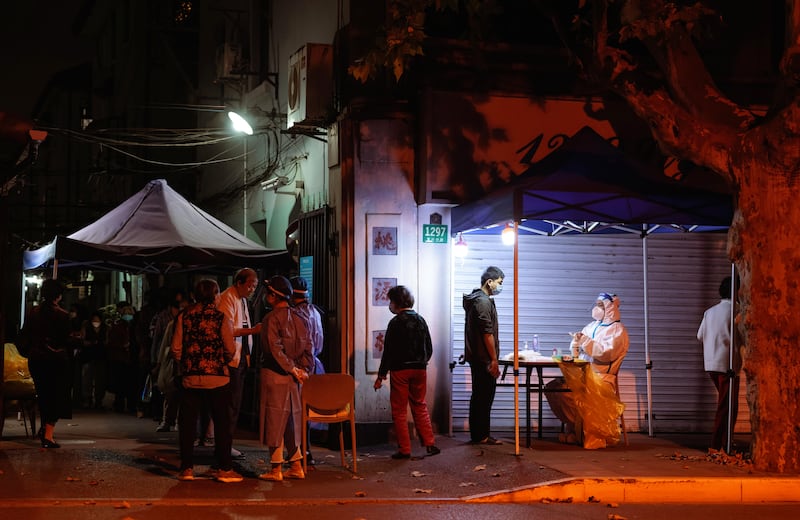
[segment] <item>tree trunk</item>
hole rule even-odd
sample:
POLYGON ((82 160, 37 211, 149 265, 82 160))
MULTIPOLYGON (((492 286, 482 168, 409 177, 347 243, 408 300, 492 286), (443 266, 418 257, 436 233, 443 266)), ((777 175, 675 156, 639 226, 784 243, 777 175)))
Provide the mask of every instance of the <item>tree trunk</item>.
MULTIPOLYGON (((797 203, 797 180, 792 178, 792 172, 779 171, 754 162, 740 170, 733 168, 734 176, 739 180, 738 209, 730 233, 730 253, 738 268, 741 284, 739 295, 742 313, 736 319, 743 338, 742 350, 744 369, 748 379, 747 398, 750 408, 752 432, 752 457, 756 469, 781 473, 800 473, 800 407, 798 403, 800 379, 800 249, 796 244, 800 238, 800 207, 797 203)), ((765 152, 760 158, 765 162, 769 160, 765 152)))

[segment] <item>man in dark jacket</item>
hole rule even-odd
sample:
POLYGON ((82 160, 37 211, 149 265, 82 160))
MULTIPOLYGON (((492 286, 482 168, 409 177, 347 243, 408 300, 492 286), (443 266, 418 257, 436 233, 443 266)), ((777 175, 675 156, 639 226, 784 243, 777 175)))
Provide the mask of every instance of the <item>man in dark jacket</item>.
POLYGON ((475 444, 502 445, 502 442, 490 436, 490 414, 496 391, 496 381, 500 374, 498 359, 499 355, 498 322, 497 312, 494 300, 490 296, 501 293, 504 276, 503 271, 497 267, 489 266, 481 276, 481 287, 463 296, 463 307, 466 313, 465 324, 465 359, 470 365, 472 381, 472 394, 470 399, 469 420, 471 442, 475 444))

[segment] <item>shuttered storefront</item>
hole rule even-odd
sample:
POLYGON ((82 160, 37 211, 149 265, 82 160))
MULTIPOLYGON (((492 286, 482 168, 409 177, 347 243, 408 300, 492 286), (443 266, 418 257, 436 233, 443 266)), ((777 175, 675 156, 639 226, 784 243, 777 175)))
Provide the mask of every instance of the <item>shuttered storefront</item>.
MULTIPOLYGON (((642 238, 632 234, 585 235, 552 237, 521 235, 519 250, 519 330, 520 346, 537 334, 543 351, 569 348, 569 331, 578 331, 591 320, 590 310, 599 291, 613 291, 621 297, 621 315, 630 335, 630 349, 620 372, 621 397, 626 406, 625 416, 627 428, 632 431, 647 431, 647 374, 645 368, 644 269, 642 238)), ((649 348, 651 362, 653 427, 655 432, 705 432, 711 430, 717 393, 703 369, 702 349, 695 337, 704 309, 718 302, 718 285, 731 269, 726 253, 726 235, 722 233, 662 233, 647 237, 649 348)), ((480 277, 486 266, 496 265, 505 271, 504 292, 496 297, 500 323, 501 357, 513 352, 513 248, 502 244, 498 234, 464 234, 470 250, 465 260, 453 259, 452 352, 454 361, 463 353, 464 313, 461 296, 480 285, 480 277)), ((467 431, 470 390, 469 365, 457 365, 453 371, 452 408, 453 431, 467 431)), ((498 388, 492 414, 494 431, 514 431, 513 388, 498 388)), ((742 380, 739 415, 736 431, 749 431, 749 414, 742 380)), ((558 431, 560 425, 544 401, 544 433, 558 431)), ((524 424, 524 388, 520 388, 520 422, 524 424)), ((535 424, 535 394, 531 399, 535 424)), ((513 383, 511 371, 504 381, 513 383)))

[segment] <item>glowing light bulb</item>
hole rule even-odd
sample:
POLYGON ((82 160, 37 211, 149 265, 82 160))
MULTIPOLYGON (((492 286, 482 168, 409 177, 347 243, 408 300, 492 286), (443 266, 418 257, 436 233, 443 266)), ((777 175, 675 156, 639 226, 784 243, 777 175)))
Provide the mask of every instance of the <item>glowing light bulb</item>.
POLYGON ((514 245, 516 234, 514 229, 511 225, 507 223, 501 234, 502 241, 504 245, 509 246, 514 245))
POLYGON ((231 111, 228 113, 228 117, 232 122, 234 130, 243 133, 247 135, 253 135, 253 130, 250 124, 241 116, 235 112, 231 111))
POLYGON ((468 250, 468 246, 466 242, 462 237, 461 233, 458 233, 456 242, 453 247, 455 257, 462 258, 462 259, 467 256, 468 250))

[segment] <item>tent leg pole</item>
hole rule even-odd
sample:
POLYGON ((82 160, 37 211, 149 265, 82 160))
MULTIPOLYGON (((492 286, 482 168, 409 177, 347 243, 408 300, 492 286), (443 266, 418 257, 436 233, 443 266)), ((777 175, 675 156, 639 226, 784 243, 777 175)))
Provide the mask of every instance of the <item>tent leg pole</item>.
POLYGON ((642 245, 643 267, 643 291, 644 313, 644 332, 645 362, 647 386, 647 413, 648 435, 653 438, 652 409, 652 363, 650 357, 649 347, 648 284, 648 258, 647 247, 648 225, 644 224, 642 230, 642 245))

